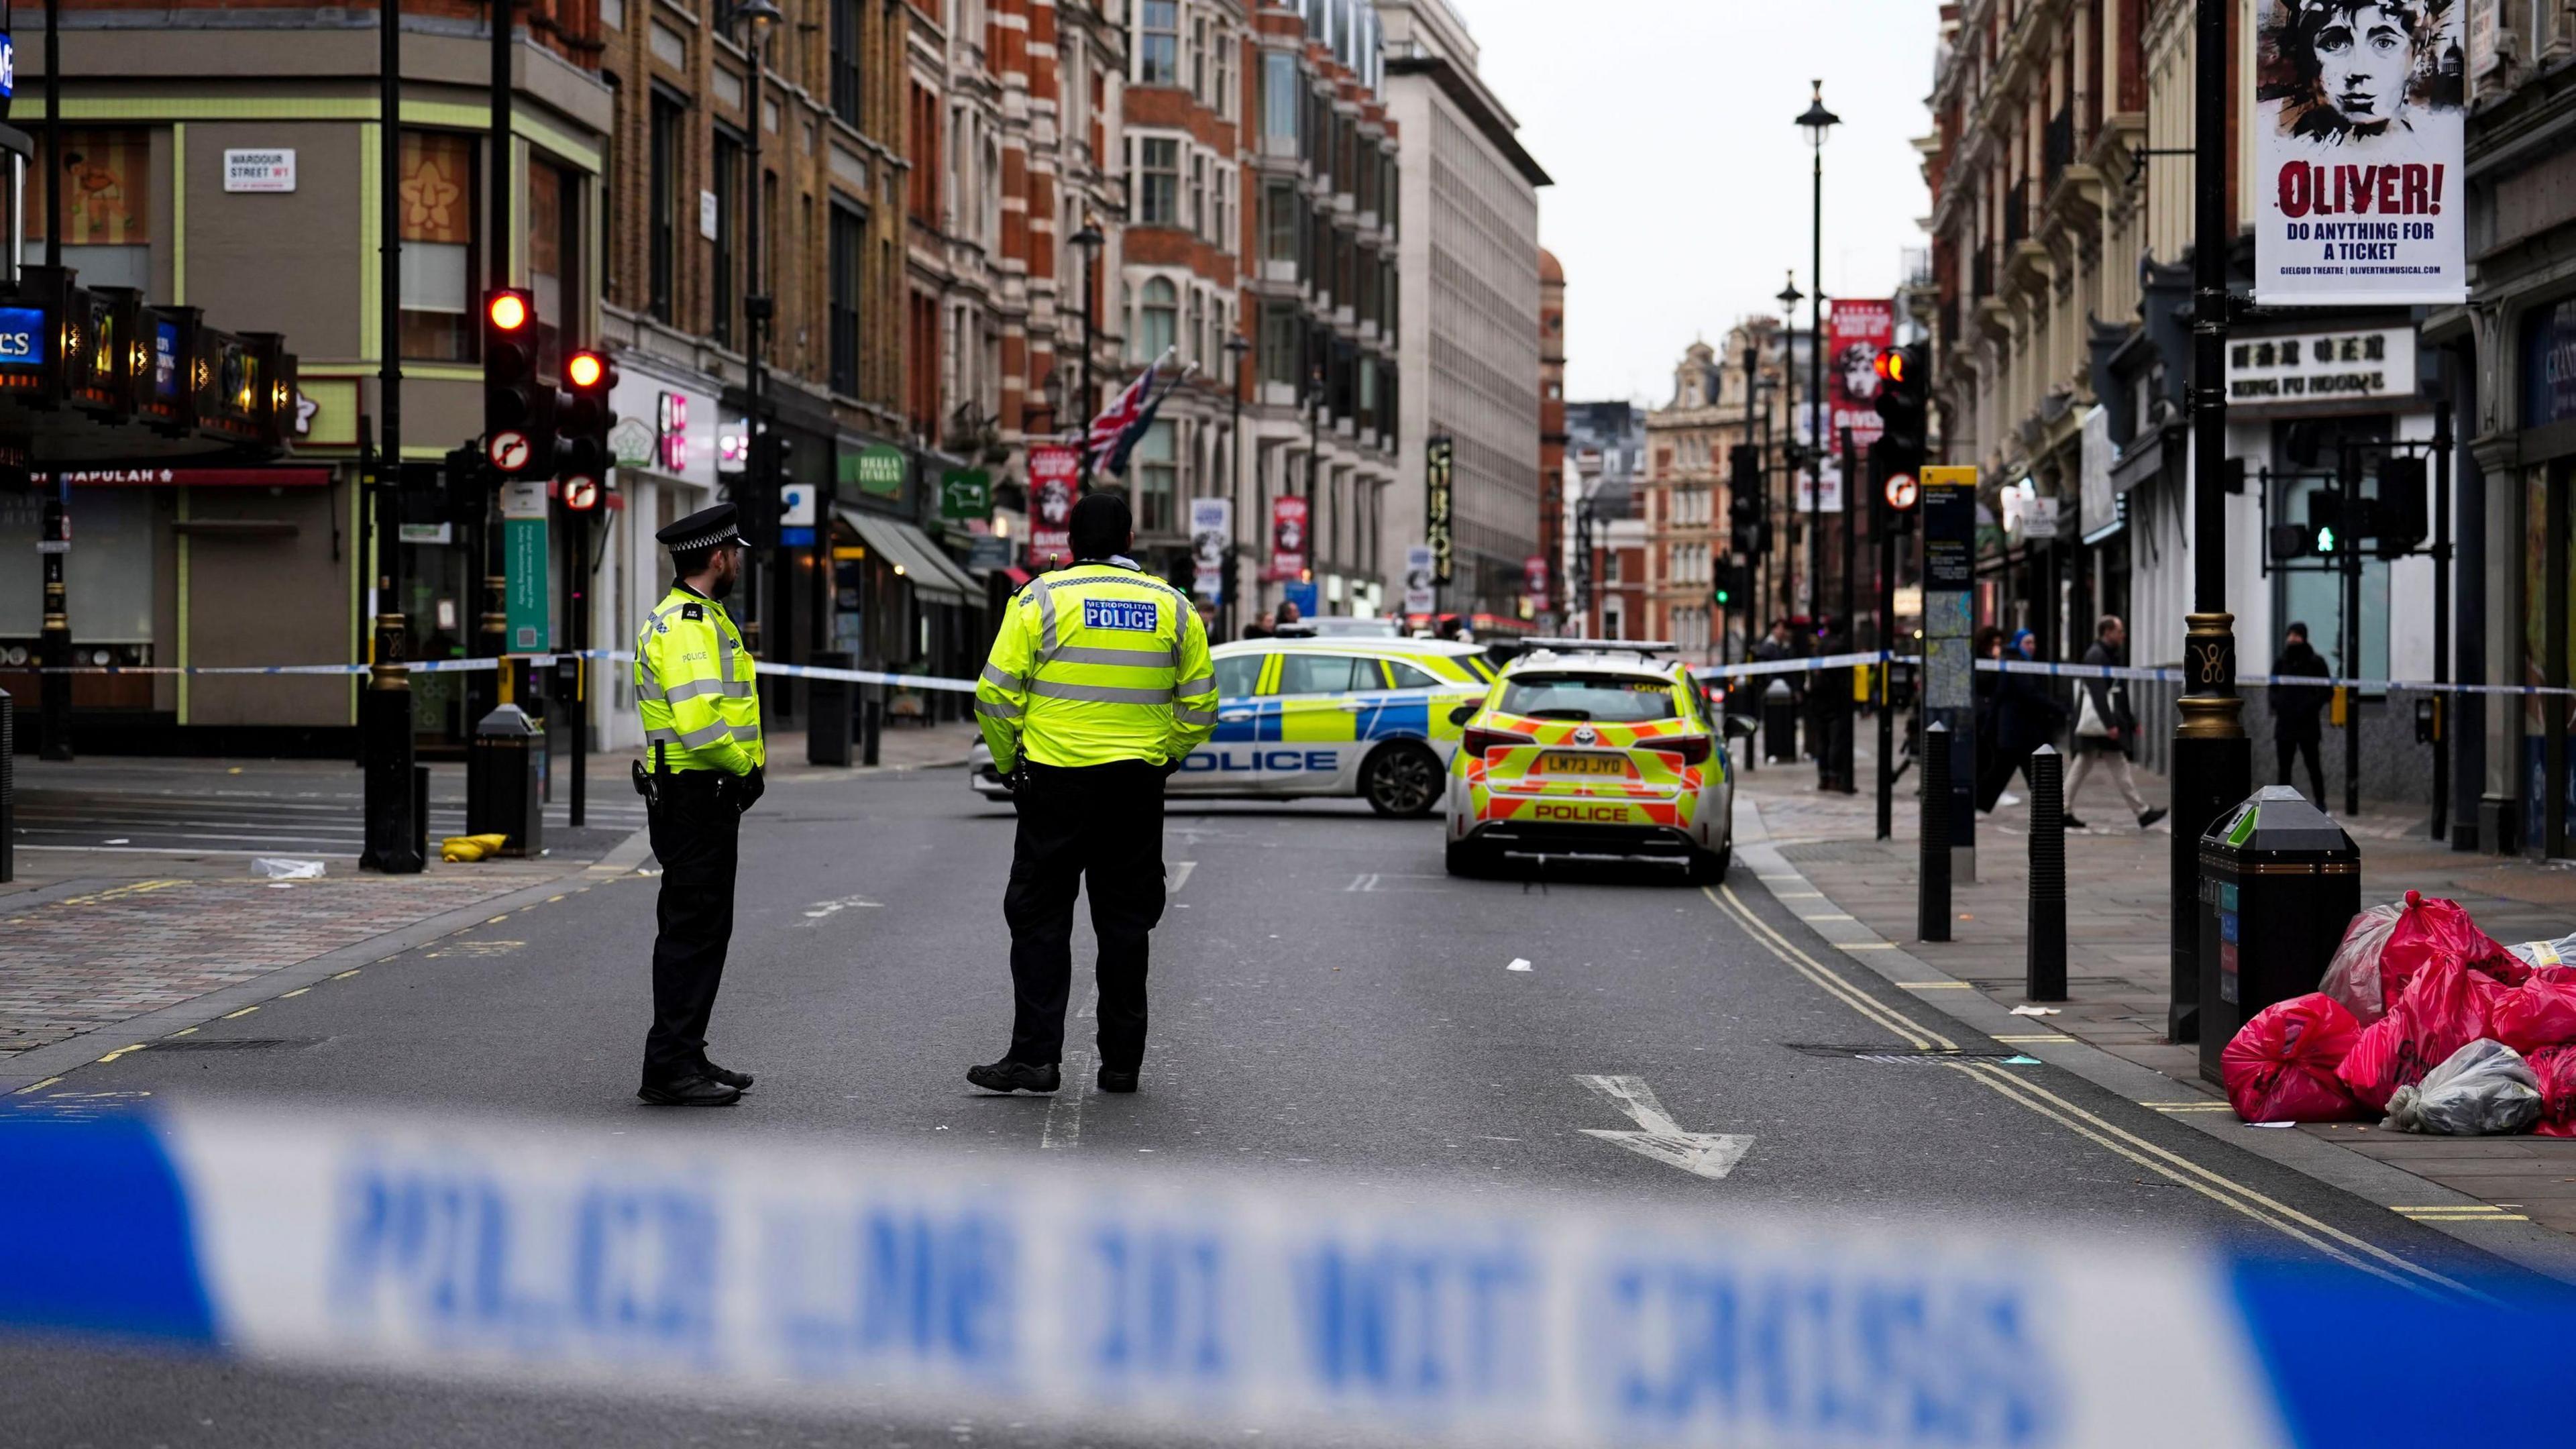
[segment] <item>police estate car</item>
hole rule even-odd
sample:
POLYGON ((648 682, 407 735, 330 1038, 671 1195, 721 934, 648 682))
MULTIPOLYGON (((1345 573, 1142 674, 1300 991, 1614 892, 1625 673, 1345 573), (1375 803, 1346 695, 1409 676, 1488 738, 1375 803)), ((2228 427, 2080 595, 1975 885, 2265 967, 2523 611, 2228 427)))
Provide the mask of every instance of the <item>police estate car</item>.
MULTIPOLYGON (((1211 651, 1220 697, 1217 726, 1210 741, 1185 758, 1166 786, 1168 796, 1238 797, 1361 796, 1383 816, 1427 816, 1440 804, 1443 774, 1463 732, 1455 711, 1482 698, 1496 672, 1474 645, 1429 640, 1339 637, 1253 639, 1217 645, 1211 651)), ((969 750, 969 780, 978 795, 1007 800, 1010 791, 980 740, 969 750)))
POLYGON ((1481 706, 1457 711, 1465 734, 1451 764, 1446 791, 1446 864, 1451 874, 1480 875, 1508 861, 1643 861, 1682 869, 1694 881, 1721 881, 1731 862, 1732 773, 1727 741, 1738 732, 1735 721, 1722 723, 1685 667, 1653 657, 1672 645, 1572 640, 1535 640, 1505 668, 1481 706))

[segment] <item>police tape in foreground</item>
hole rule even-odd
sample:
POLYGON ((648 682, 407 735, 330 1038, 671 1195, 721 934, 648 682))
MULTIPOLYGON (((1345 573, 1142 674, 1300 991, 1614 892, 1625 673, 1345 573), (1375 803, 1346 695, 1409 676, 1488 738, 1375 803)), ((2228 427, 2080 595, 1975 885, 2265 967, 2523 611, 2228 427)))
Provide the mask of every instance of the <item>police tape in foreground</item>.
POLYGON ((1679 1199, 1533 1197, 1427 1181, 1394 1188, 1169 1171, 1081 1171, 1032 1161, 707 1143, 604 1147, 595 1131, 209 1110, 81 1122, 0 1117, 0 1327, 163 1340, 272 1364, 617 1386, 788 1406, 999 1415, 1234 1438, 1249 1429, 1486 1445, 2359 1445, 2413 1421, 2449 1427, 2404 1443, 2461 1442, 2470 1431, 2545 1443, 2565 1428, 2557 1378, 2538 1367, 2576 1328, 2576 1306, 2560 1295, 2515 1307, 2424 1297, 2342 1270, 2006 1225, 1942 1230, 1907 1215, 1860 1229, 1679 1199), (2411 1359, 2425 1372, 2356 1372, 2411 1359))

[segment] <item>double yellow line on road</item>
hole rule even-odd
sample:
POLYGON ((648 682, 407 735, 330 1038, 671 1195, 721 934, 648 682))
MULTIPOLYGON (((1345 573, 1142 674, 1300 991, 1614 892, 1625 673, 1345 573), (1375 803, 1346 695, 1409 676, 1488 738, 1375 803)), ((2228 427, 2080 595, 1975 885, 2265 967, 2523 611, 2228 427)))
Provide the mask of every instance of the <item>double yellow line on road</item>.
MULTIPOLYGON (((2018 1105, 2155 1174, 2276 1231, 2340 1263, 2421 1293, 2443 1290, 2484 1298, 2459 1282, 2329 1224, 2131 1132, 1991 1060, 1962 1060, 1939 1062, 2018 1105)), ((1957 1052, 1958 1043, 1872 997, 1758 917, 1728 885, 1702 892, 1759 944, 1830 995, 1921 1052, 1957 1052)))

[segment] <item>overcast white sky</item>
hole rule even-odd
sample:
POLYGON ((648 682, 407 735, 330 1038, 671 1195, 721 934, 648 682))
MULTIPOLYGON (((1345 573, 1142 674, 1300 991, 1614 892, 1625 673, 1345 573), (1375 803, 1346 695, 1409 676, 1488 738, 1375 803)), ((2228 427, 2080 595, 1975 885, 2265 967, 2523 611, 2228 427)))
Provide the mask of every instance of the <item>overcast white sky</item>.
POLYGON ((1671 369, 1695 335, 1717 341, 1742 314, 1775 313, 1785 268, 1809 291, 1810 153, 1793 119, 1807 107, 1810 77, 1822 77, 1827 106, 1843 119, 1824 152, 1825 276, 1829 295, 1888 296, 1904 249, 1928 244, 1917 222, 1930 210, 1912 141, 1931 130, 1927 108, 1938 23, 1933 0, 1453 0, 1481 47, 1480 73, 1521 123, 1520 139, 1556 182, 1540 191, 1541 239, 1567 269, 1568 397, 1576 401, 1628 397, 1657 406, 1669 398, 1671 369))

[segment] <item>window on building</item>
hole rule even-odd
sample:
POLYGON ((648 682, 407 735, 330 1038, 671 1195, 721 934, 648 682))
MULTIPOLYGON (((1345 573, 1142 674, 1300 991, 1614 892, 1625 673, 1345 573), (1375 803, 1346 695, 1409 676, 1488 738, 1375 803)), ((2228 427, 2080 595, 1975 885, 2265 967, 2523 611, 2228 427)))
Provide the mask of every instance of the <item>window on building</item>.
POLYGON ((1263 212, 1264 258, 1269 261, 1293 262, 1297 259, 1301 220, 1301 210, 1295 183, 1289 179, 1272 178, 1265 181, 1262 200, 1263 212))
POLYGON ((409 131, 402 138, 398 192, 402 207, 400 263, 401 356, 421 360, 466 361, 474 359, 479 335, 474 308, 479 208, 475 138, 461 133, 409 131))
POLYGON ((1303 332, 1294 303, 1272 299, 1260 302, 1260 377, 1266 383, 1297 385, 1303 380, 1303 332))
POLYGON ((1140 0, 1137 39, 1137 83, 1146 86, 1172 86, 1178 84, 1179 66, 1178 0, 1140 0))
POLYGON ((739 217, 742 201, 745 149, 741 140, 728 129, 717 129, 712 154, 712 189, 717 201, 717 231, 712 243, 710 336, 721 345, 732 346, 737 341, 736 316, 739 306, 739 217))
POLYGON ((1194 286, 1190 291, 1187 302, 1188 313, 1183 356, 1185 361, 1196 362, 1204 366, 1211 354, 1207 348, 1205 302, 1205 294, 1194 286))
POLYGON ((1146 360, 1158 359, 1176 342, 1177 314, 1177 292, 1173 282, 1161 277, 1146 279, 1141 291, 1136 327, 1136 356, 1146 360))
POLYGON ((1179 225, 1179 142, 1175 139, 1147 137, 1138 140, 1137 219, 1140 225, 1179 225))
POLYGON ((1177 501, 1179 496, 1176 431, 1173 421, 1166 419, 1156 421, 1137 442, 1134 461, 1135 479, 1135 522, 1138 533, 1168 533, 1177 531, 1177 501))
POLYGON ((1291 52, 1272 50, 1264 53, 1261 77, 1261 89, 1264 137, 1280 141, 1294 141, 1300 134, 1303 86, 1296 58, 1291 52))
POLYGON ((657 90, 653 93, 649 137, 649 217, 648 310, 654 318, 666 323, 673 322, 676 290, 678 218, 685 144, 682 138, 684 108, 676 98, 657 90))
POLYGON ((1237 40, 1220 25, 1214 34, 1212 48, 1210 101, 1219 119, 1231 121, 1238 112, 1237 99, 1234 93, 1234 54, 1237 40))
POLYGON ((1210 22, 1202 16, 1193 18, 1189 60, 1191 93, 1197 99, 1205 103, 1209 98, 1210 22))
POLYGON ((1189 170, 1189 201, 1186 223, 1195 233, 1204 239, 1213 235, 1212 218, 1210 214, 1207 181, 1207 157, 1194 151, 1190 159, 1189 170))
POLYGON ((854 127, 861 124, 862 89, 861 51, 862 0, 830 0, 829 67, 830 106, 835 116, 854 127))
MULTIPOLYGON (((80 285, 111 285, 151 292, 150 133, 142 129, 66 129, 61 138, 64 266, 77 270, 80 285)), ((41 261, 41 242, 49 234, 44 202, 44 150, 40 131, 34 160, 28 164, 24 189, 29 259, 41 261)))
POLYGON ((829 210, 828 284, 829 384, 833 392, 847 396, 857 396, 859 385, 860 298, 862 294, 864 223, 856 212, 835 203, 829 210))

